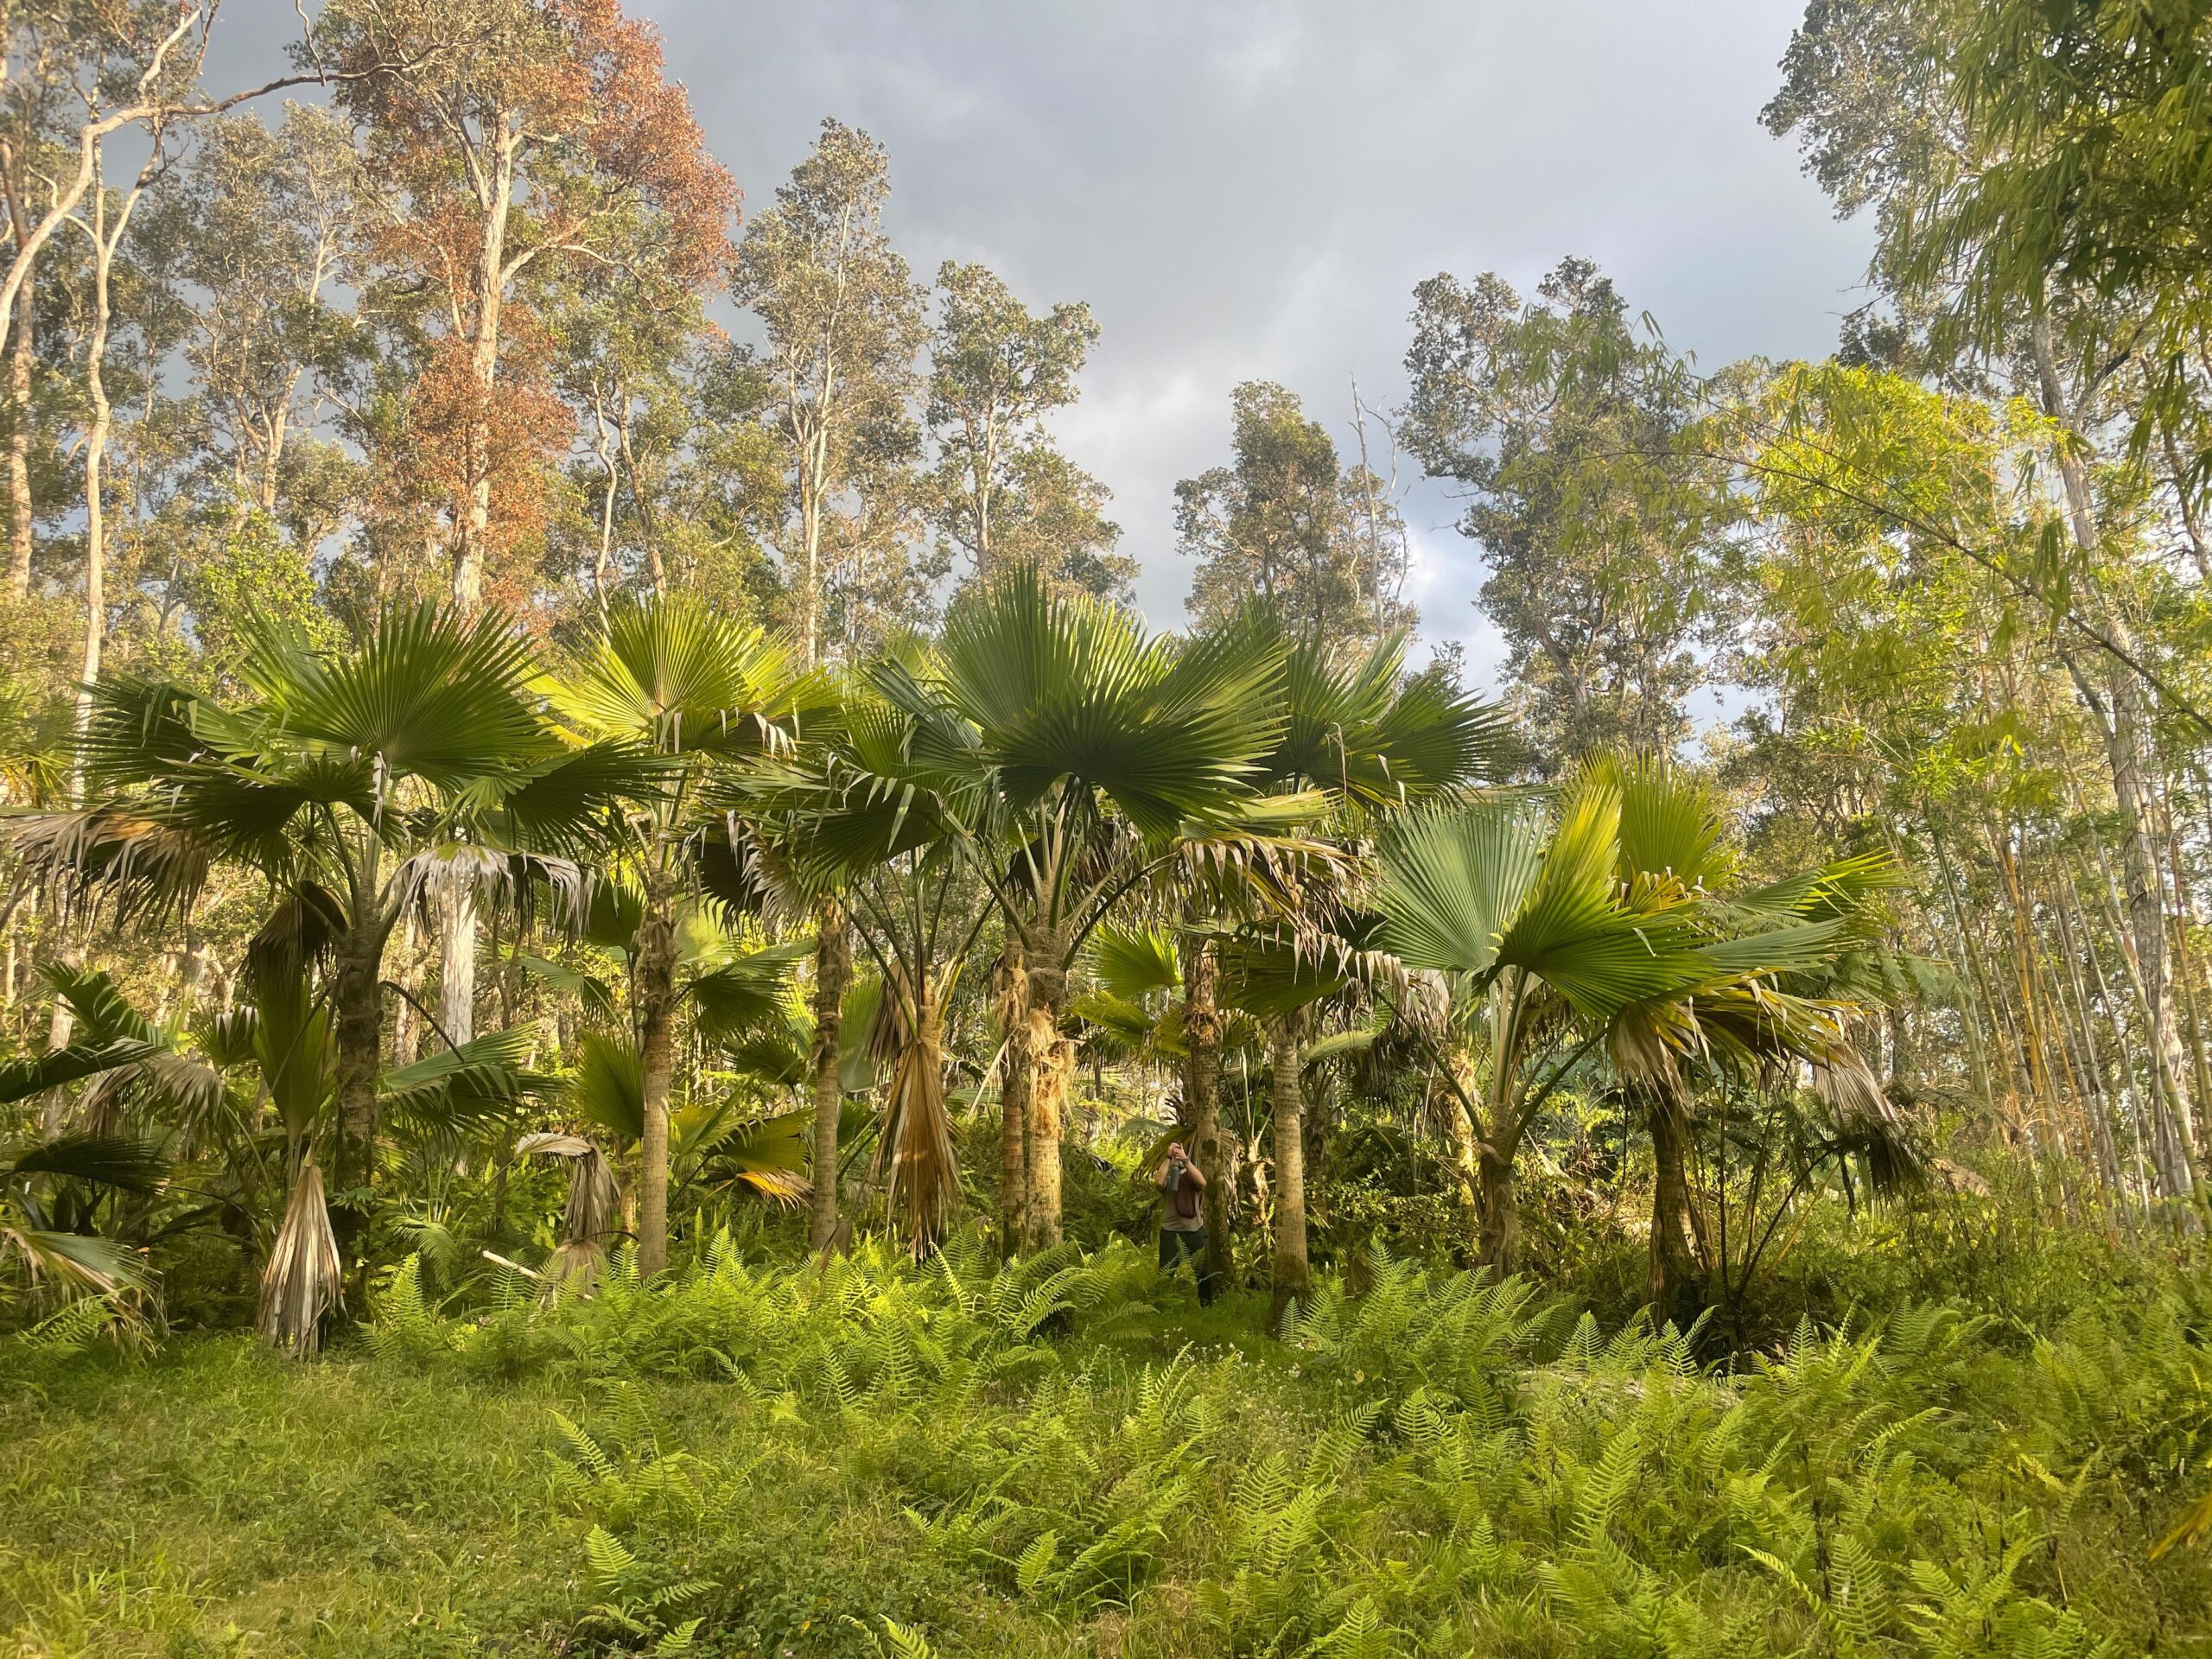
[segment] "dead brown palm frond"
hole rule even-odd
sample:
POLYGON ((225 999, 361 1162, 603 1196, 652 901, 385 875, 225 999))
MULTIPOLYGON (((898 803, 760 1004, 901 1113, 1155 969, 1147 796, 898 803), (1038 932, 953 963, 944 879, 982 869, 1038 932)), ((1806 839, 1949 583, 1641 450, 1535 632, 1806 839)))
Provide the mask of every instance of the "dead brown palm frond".
POLYGON ((1811 1070, 1815 1090, 1831 1114, 1839 1141, 1865 1156, 1871 1178, 1878 1191, 1895 1192, 1913 1184, 1925 1175, 1927 1153, 1910 1116, 1888 1095, 1862 1055, 1840 1034, 1814 1059, 1811 1070))
POLYGON ((1358 872, 1357 853, 1313 832, 1325 814, 1328 802, 1315 791, 1299 795, 1262 798, 1238 804, 1230 815, 1184 823, 1173 844, 1167 868, 1186 902, 1235 919, 1296 919, 1306 914, 1315 897, 1347 891, 1358 872))
POLYGON ((944 1096, 942 1009, 957 976, 958 963, 950 964, 933 979, 925 974, 914 982, 920 995, 911 995, 906 983, 887 985, 881 1007, 897 1009, 889 1020, 899 1039, 874 1166, 875 1178, 887 1181, 887 1203, 916 1257, 927 1255, 943 1235, 959 1189, 959 1172, 944 1096))
POLYGON ((113 897, 118 921, 137 915, 149 918, 189 909, 205 884, 214 859, 214 843, 196 829, 167 823, 130 804, 116 804, 81 810, 37 814, 19 819, 6 831, 27 874, 54 890, 91 895, 104 890, 113 897))
POLYGON ((558 1240, 541 1273, 550 1288, 588 1289, 605 1262, 610 1243, 619 1231, 620 1192, 609 1164, 599 1147, 583 1136, 559 1133, 538 1133, 524 1136, 516 1144, 518 1156, 537 1154, 563 1159, 569 1165, 569 1185, 558 1240))
POLYGON ((312 1357, 319 1348, 321 1319, 334 1307, 343 1308, 342 1266, 328 1213, 321 1173, 311 1154, 302 1162, 262 1279, 257 1321, 260 1334, 277 1346, 302 1358, 312 1357))

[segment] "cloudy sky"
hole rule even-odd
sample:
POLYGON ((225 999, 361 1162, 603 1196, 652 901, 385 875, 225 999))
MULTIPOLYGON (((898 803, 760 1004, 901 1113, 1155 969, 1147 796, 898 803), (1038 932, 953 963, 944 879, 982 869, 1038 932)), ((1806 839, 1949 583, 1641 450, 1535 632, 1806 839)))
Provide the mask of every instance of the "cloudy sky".
MULTIPOLYGON (((1104 329, 1078 404, 1058 424, 1069 452, 1112 487, 1127 549, 1143 562, 1139 599, 1156 624, 1179 619, 1190 575, 1173 549, 1172 485, 1227 455, 1229 390, 1247 378, 1282 381, 1348 442, 1351 376, 1372 407, 1400 398, 1411 288, 1427 275, 1496 270, 1525 289, 1566 253, 1592 256, 1700 363, 1826 352, 1856 293, 1867 251, 1864 228, 1832 223, 1825 198, 1756 122, 1800 7, 1788 0, 628 0, 664 31, 671 73, 687 84, 710 143, 754 204, 766 204, 829 114, 866 129, 888 146, 893 170, 893 235, 921 275, 948 257, 988 263, 1033 303, 1088 300, 1104 329)), ((1482 577, 1475 552, 1451 531, 1452 501, 1432 486, 1408 498, 1427 635, 1465 639, 1477 668, 1496 658, 1471 601, 1482 577)), ((289 0, 234 0, 224 21, 269 52, 296 29, 289 0)))

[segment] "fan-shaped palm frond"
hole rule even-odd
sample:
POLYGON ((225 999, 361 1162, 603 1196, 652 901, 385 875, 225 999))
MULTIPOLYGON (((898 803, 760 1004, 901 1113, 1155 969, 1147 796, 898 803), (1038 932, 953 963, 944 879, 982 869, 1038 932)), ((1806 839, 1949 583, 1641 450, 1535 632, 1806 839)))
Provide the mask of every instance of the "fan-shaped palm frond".
POLYGON ((708 1179, 742 1185, 763 1198, 781 1205, 797 1206, 811 1192, 811 1183, 804 1174, 810 1113, 793 1111, 729 1125, 703 1150, 701 1173, 708 1179))
POLYGON ((1335 642, 1310 635, 1288 646, 1284 683, 1287 718, 1281 740, 1264 767, 1269 777, 1289 784, 1315 786, 1344 801, 1366 807, 1402 807, 1479 778, 1503 776, 1519 757, 1522 747, 1504 711, 1429 678, 1407 681, 1403 674, 1405 639, 1402 634, 1384 639, 1361 655, 1348 655, 1335 642))
POLYGON ((1143 833, 1165 838, 1185 817, 1205 812, 1251 779, 1281 731, 1281 645, 1255 623, 1223 629, 1183 643, 1146 636, 1128 613, 1095 601, 1052 594, 1034 566, 1012 571, 955 609, 946 626, 931 692, 975 731, 974 758, 996 771, 1010 807, 1022 811, 1065 779, 1103 794, 1143 833))
POLYGON ((378 1077, 378 1093, 380 1109, 420 1134, 448 1134, 512 1113, 530 1096, 550 1090, 554 1081, 529 1070, 529 1063, 543 1038, 533 1024, 481 1034, 469 1042, 423 1057, 406 1065, 386 1070, 378 1077))
POLYGON ((149 1194, 158 1190, 169 1173, 169 1161, 153 1144, 128 1137, 71 1134, 35 1144, 16 1156, 7 1173, 11 1179, 45 1175, 78 1180, 139 1194, 149 1194))
POLYGON ((1181 974, 1174 938, 1166 929, 1149 924, 1108 922, 1093 931, 1087 952, 1087 967, 1096 982, 1115 998, 1132 1002, 1158 993, 1174 993, 1181 988, 1181 974))
POLYGON ((645 600, 625 600, 610 607, 603 630, 545 686, 554 708, 588 733, 636 738, 664 753, 772 753, 788 749, 799 716, 817 713, 830 700, 826 678, 801 671, 791 646, 709 607, 693 595, 672 594, 645 600))
POLYGON ((613 991, 608 979, 583 969, 569 967, 533 953, 516 951, 511 958, 518 967, 558 994, 575 997, 582 1006, 602 1020, 612 1020, 617 1013, 613 991))
POLYGON ((310 1153, 302 1162, 261 1281, 257 1322, 261 1334, 276 1346, 303 1358, 318 1351, 322 1315, 343 1306, 342 1266, 330 1221, 321 1170, 310 1153))
POLYGON ((723 950, 685 982, 684 991, 698 1012, 702 1028, 718 1040, 742 1039, 750 1034, 786 1025, 793 1010, 792 969, 812 948, 806 941, 746 950, 723 950))
POLYGON ((576 1115, 626 1141, 637 1140, 643 1132, 643 1059, 633 1042, 593 1033, 585 1034, 579 1042, 577 1069, 567 1085, 567 1100, 576 1115))

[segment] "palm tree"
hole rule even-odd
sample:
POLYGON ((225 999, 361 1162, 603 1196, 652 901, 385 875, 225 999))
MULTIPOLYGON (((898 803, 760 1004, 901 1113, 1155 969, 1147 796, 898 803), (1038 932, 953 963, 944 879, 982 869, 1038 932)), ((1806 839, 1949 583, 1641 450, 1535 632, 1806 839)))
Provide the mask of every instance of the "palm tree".
POLYGON ((259 870, 276 890, 298 960, 327 953, 332 967, 322 1001, 330 1020, 336 1112, 333 1166, 340 1187, 365 1187, 372 1179, 383 1039, 383 959, 391 934, 409 911, 423 915, 440 890, 459 882, 504 891, 527 916, 547 897, 573 915, 589 887, 582 863, 607 847, 620 804, 657 791, 667 764, 628 737, 579 746, 551 721, 534 689, 539 676, 528 647, 488 618, 470 622, 433 608, 387 613, 356 649, 318 649, 286 624, 264 621, 251 632, 238 673, 247 694, 232 703, 178 684, 111 676, 93 687, 81 751, 88 802, 75 810, 22 819, 16 840, 34 874, 115 903, 118 916, 190 905, 218 861, 259 870))
POLYGON ((1711 798, 1662 758, 1599 755, 1573 770, 1549 810, 1535 799, 1493 800, 1414 815, 1384 846, 1376 899, 1383 943, 1408 966, 1446 976, 1454 1038, 1484 1062, 1442 1068, 1476 1137, 1482 1260, 1509 1270, 1516 1244, 1514 1160, 1537 1111, 1582 1058, 1602 1042, 1621 1077, 1651 1103, 1661 1148, 1654 1262, 1675 1268, 1668 1232, 1679 1233, 1687 1195, 1680 1154, 1687 1069, 1809 1062, 1822 1089, 1856 1104, 1872 1082, 1844 1039, 1841 1006, 1785 989, 1794 976, 1818 976, 1849 946, 1838 901, 1874 873, 1853 867, 1799 878, 1729 905, 1705 887, 1729 868, 1711 798), (1480 1074, 1478 1103, 1459 1079, 1480 1074))
POLYGON ((1089 935, 1123 897, 1174 858, 1179 833, 1250 798, 1261 763, 1280 738, 1282 648, 1264 629, 1246 622, 1184 642, 1148 635, 1128 614, 1092 599, 1052 594, 1033 567, 1007 573, 955 607, 936 657, 915 666, 893 660, 874 671, 875 689, 915 721, 908 748, 913 762, 939 779, 937 793, 958 805, 945 820, 1007 931, 1001 1010, 1007 1039, 1001 1079, 1006 1160, 1001 1235, 1007 1252, 1051 1246, 1060 1237, 1059 1135, 1074 1055, 1066 1031, 1070 969, 1089 935))
MULTIPOLYGON (((966 855, 988 799, 984 784, 971 767, 931 763, 931 746, 906 694, 937 674, 934 658, 912 645, 899 648, 880 673, 893 675, 901 702, 885 695, 877 675, 848 682, 836 717, 815 721, 807 739, 787 758, 764 757, 731 779, 731 804, 750 827, 757 868, 797 906, 817 906, 833 893, 874 966, 874 1005, 865 1032, 823 1032, 818 1008, 812 1049, 829 1052, 828 1087, 817 1089, 817 1119, 829 1128, 816 1153, 817 1184, 836 1179, 836 1126, 846 1068, 837 1051, 858 1038, 889 1078, 875 1162, 899 1225, 918 1255, 935 1246, 961 1181, 944 1100, 943 1015, 961 966, 990 915, 988 899, 966 855)), ((938 741, 957 734, 938 717, 938 741)), ((818 1084, 825 1070, 810 1057, 810 1072, 818 1084)))
POLYGON ((711 770, 741 757, 789 748, 807 710, 823 698, 824 681, 797 669, 795 653, 760 630, 715 612, 691 594, 620 601, 607 612, 601 628, 549 688, 558 712, 594 739, 645 747, 666 763, 664 788, 639 798, 619 871, 640 895, 639 923, 628 946, 643 1084, 638 1266, 648 1278, 666 1268, 672 1039, 677 1007, 678 926, 688 917, 710 914, 713 907, 691 899, 700 864, 728 840, 703 804, 711 770))
MULTIPOLYGON (((1404 676, 1405 635, 1398 632, 1356 654, 1316 635, 1300 638, 1286 652, 1285 720, 1279 743, 1264 766, 1265 787, 1287 800, 1317 797, 1323 808, 1305 833, 1349 854, 1378 821, 1482 779, 1502 776, 1521 747, 1501 711, 1433 677, 1404 676)), ((1278 1317, 1287 1300, 1305 1295, 1307 1282, 1300 1044, 1319 1004, 1383 969, 1363 939, 1350 940, 1338 925, 1343 902, 1336 868, 1307 855, 1287 868, 1262 858, 1240 867, 1264 875, 1270 894, 1289 897, 1290 938, 1270 934, 1267 951, 1255 957, 1249 936, 1243 942, 1245 995, 1266 998, 1264 1009, 1246 1000, 1248 1010, 1267 1015, 1276 1140, 1274 1303, 1278 1317), (1325 870, 1332 878, 1317 887, 1300 872, 1325 870), (1300 913, 1311 897, 1320 900, 1313 914, 1300 913), (1288 961, 1271 962, 1288 944, 1288 961)))
POLYGON ((1690 920, 1691 898, 1677 884, 1625 891, 1618 880, 1622 804, 1618 783, 1595 768, 1575 774, 1552 810, 1532 798, 1489 799, 1415 810, 1384 836, 1374 899, 1382 944, 1409 969, 1441 974, 1449 991, 1452 1041, 1482 1052, 1486 1073, 1474 1099, 1447 1065, 1439 1075, 1454 1092, 1477 1139, 1480 1259, 1501 1272, 1510 1270, 1518 1236, 1513 1172, 1518 1150, 1536 1113, 1623 1007, 1683 992, 1712 973, 1690 920))
MULTIPOLYGON (((316 1148, 330 1128, 336 1077, 327 986, 319 989, 282 947, 294 920, 283 906, 248 953, 253 1002, 227 1014, 203 1015, 187 1024, 153 1021, 130 1007, 105 973, 52 968, 48 976, 73 1012, 76 1039, 67 1047, 0 1066, 0 1104, 83 1081, 72 1139, 78 1143, 143 1147, 166 1170, 212 1151, 226 1168, 233 1192, 251 1212, 272 1173, 285 1209, 270 1242, 262 1281, 260 1328, 273 1343, 304 1355, 314 1352, 321 1315, 342 1300, 340 1262, 316 1148), (267 1151, 256 1122, 273 1116, 276 1144, 267 1151)), ((508 1113, 538 1082, 524 1069, 535 1033, 526 1027, 482 1035, 462 1046, 378 1073, 377 1084, 379 1119, 435 1147, 449 1164, 461 1131, 508 1113)))
POLYGON ((1847 1036, 1853 1005, 1830 994, 1839 965, 1874 937, 1866 896, 1896 880, 1891 861, 1879 855, 1847 858, 1745 893, 1734 891, 1738 864, 1713 792, 1703 781, 1663 755, 1593 756, 1585 769, 1617 787, 1621 803, 1617 880, 1630 894, 1669 887, 1689 894, 1707 972, 1668 994, 1630 1003, 1613 1013, 1605 1035, 1607 1055, 1630 1097, 1641 1107, 1653 1143, 1655 1166, 1647 1300, 1657 1308, 1693 1274, 1701 1229, 1685 1169, 1697 1079, 1732 1082, 1804 1065, 1854 1140, 1872 1150, 1884 1185, 1910 1172, 1918 1155, 1908 1128, 1847 1036))
POLYGON ((1302 1086, 1303 1045, 1322 1006, 1370 977, 1379 966, 1373 957, 1325 925, 1337 918, 1334 898, 1322 895, 1299 906, 1288 921, 1247 926, 1220 941, 1221 1000, 1255 1017, 1264 1033, 1268 1057, 1274 1142, 1271 1321, 1279 1325, 1291 1302, 1304 1300, 1310 1289, 1306 1188, 1306 1122, 1302 1086))

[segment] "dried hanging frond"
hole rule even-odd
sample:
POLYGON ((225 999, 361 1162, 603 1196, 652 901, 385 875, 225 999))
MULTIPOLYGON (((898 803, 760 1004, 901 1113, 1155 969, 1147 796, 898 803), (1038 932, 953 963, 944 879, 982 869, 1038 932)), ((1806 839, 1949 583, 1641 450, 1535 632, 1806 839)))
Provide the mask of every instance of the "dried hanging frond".
POLYGON ((1911 1119, 1885 1092, 1862 1055, 1847 1043, 1839 1039, 1811 1065, 1814 1089, 1834 1118, 1840 1140, 1866 1158, 1869 1173, 1878 1191, 1894 1192, 1923 1178, 1927 1167, 1927 1152, 1911 1119))
POLYGON ((343 1307, 342 1267, 327 1210, 321 1173, 311 1154, 303 1160, 262 1279, 257 1319, 260 1333, 277 1346, 305 1359, 318 1351, 321 1318, 333 1307, 343 1307))
POLYGON ((541 1270, 550 1292, 560 1287, 579 1291, 588 1289, 605 1262, 610 1243, 619 1229, 620 1191, 606 1157, 596 1145, 582 1136, 557 1133, 537 1133, 523 1137, 515 1146, 518 1155, 540 1154, 563 1159, 569 1163, 569 1182, 558 1242, 541 1270))
POLYGON ((906 995, 903 984, 887 984, 882 1006, 899 1007, 893 1017, 902 1039, 893 1063, 874 1173, 887 1183, 887 1199, 893 1216, 917 1258, 930 1255, 943 1235, 959 1189, 959 1173, 944 1095, 941 1009, 957 975, 956 963, 932 981, 924 974, 917 997, 906 995))

